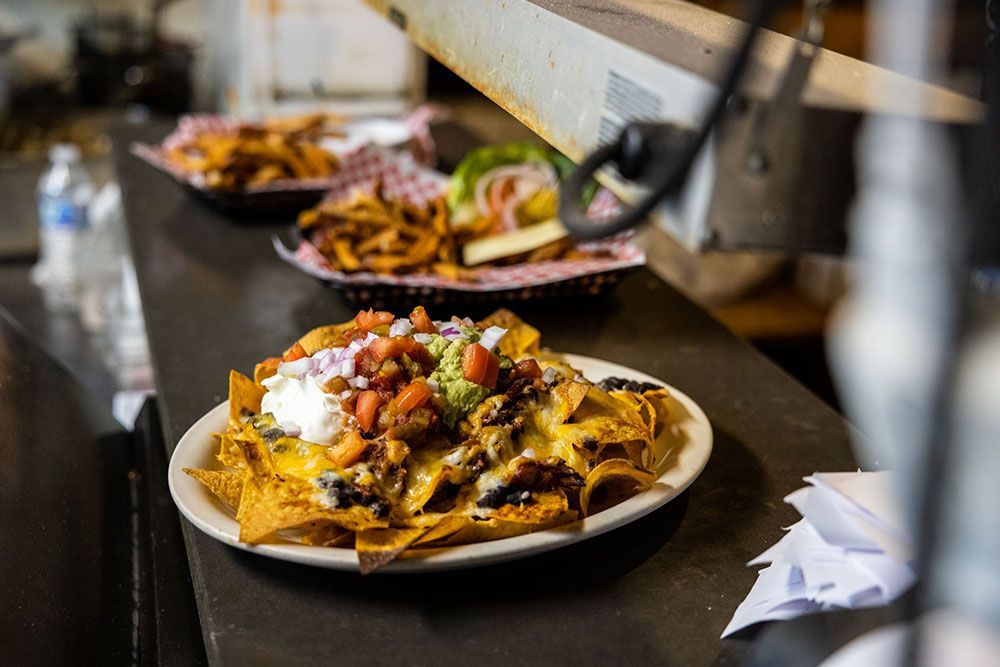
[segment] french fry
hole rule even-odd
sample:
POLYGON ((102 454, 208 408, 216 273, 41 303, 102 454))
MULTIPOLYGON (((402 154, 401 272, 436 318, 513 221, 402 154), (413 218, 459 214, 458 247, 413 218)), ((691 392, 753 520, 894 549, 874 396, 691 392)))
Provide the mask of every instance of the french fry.
POLYGON ((205 186, 215 189, 235 190, 264 185, 286 179, 303 179, 327 177, 333 174, 339 166, 336 156, 317 145, 316 140, 323 136, 337 134, 326 127, 330 117, 322 113, 285 119, 270 119, 257 126, 244 126, 231 133, 202 133, 185 144, 172 148, 167 154, 167 160, 185 172, 201 174, 205 186))

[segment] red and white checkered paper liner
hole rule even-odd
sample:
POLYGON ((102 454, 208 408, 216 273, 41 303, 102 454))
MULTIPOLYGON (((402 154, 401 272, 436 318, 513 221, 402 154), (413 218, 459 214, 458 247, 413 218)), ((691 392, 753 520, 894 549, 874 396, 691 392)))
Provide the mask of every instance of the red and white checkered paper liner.
MULTIPOLYGON (((200 190, 206 190, 203 174, 180 169, 168 159, 169 150, 190 142, 199 135, 207 133, 227 135, 235 134, 241 127, 256 126, 251 122, 242 122, 229 117, 209 114, 193 114, 180 117, 176 129, 158 145, 135 143, 130 147, 133 154, 160 169, 169 173, 178 180, 200 190)), ((330 191, 360 179, 359 173, 370 181, 382 167, 378 164, 384 157, 373 157, 372 152, 381 152, 376 147, 359 142, 344 151, 337 151, 340 164, 337 172, 329 177, 301 179, 283 179, 260 185, 248 187, 240 192, 244 194, 305 191, 330 191)), ((430 164, 436 159, 436 147, 429 130, 430 122, 446 114, 443 109, 435 105, 423 105, 399 120, 411 134, 410 150, 396 155, 430 164)))
MULTIPOLYGON (((479 269, 476 280, 457 280, 436 275, 416 274, 397 276, 366 272, 346 273, 333 269, 324 256, 308 241, 302 240, 295 250, 285 247, 276 236, 273 241, 275 249, 283 259, 306 273, 337 285, 352 286, 383 285, 430 288, 470 292, 490 292, 539 286, 644 265, 645 254, 625 235, 610 239, 578 244, 579 249, 604 255, 580 259, 563 259, 479 269)), ((445 175, 417 164, 414 160, 385 149, 368 147, 365 155, 352 162, 359 167, 349 172, 343 169, 339 175, 342 182, 333 188, 325 199, 334 200, 349 196, 356 188, 371 192, 376 181, 381 178, 386 198, 404 198, 419 206, 446 193, 448 179, 445 175)), ((620 211, 620 203, 609 190, 600 189, 588 209, 588 216, 595 221, 608 220, 620 211)))

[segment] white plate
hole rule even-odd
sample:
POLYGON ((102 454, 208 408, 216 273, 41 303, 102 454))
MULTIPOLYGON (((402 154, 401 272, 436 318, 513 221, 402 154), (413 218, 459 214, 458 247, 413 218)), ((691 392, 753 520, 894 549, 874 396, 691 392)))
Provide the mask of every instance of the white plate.
MULTIPOLYGON (((706 465, 712 448, 712 432, 707 417, 697 404, 678 390, 667 386, 673 398, 670 408, 671 422, 655 443, 658 479, 652 488, 619 504, 574 523, 535 533, 487 542, 438 549, 394 561, 378 572, 423 572, 473 567, 521 558, 555 549, 601 534, 642 517, 672 500, 694 481, 706 465)), ((354 549, 308 546, 286 538, 266 544, 250 545, 238 541, 239 527, 232 512, 202 485, 182 471, 183 467, 220 468, 215 456, 216 443, 210 434, 226 430, 228 420, 228 403, 224 402, 213 409, 192 426, 179 442, 170 461, 168 478, 171 494, 182 514, 203 532, 234 547, 279 559, 333 569, 355 571, 360 568, 354 549)), ((557 355, 593 381, 613 376, 661 384, 665 383, 640 372, 608 362, 578 355, 557 355)))

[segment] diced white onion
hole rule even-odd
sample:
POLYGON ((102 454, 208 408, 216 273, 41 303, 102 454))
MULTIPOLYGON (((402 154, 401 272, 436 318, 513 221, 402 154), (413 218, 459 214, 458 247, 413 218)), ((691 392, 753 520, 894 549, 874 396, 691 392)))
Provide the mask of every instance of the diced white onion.
POLYGON ((363 376, 358 376, 354 378, 354 386, 359 389, 367 389, 369 385, 369 379, 363 376))
POLYGON ((451 328, 454 323, 435 320, 431 323, 433 323, 435 327, 439 332, 444 329, 451 328))
POLYGON ((438 382, 431 379, 427 379, 426 383, 429 389, 434 393, 439 393, 440 389, 438 382))
POLYGON ((484 331, 479 341, 480 345, 490 351, 492 351, 504 336, 508 330, 497 326, 491 326, 484 331))
POLYGON ((321 361, 327 357, 331 352, 331 348, 323 348, 315 353, 312 357, 316 360, 321 361))
POLYGON ((311 371, 315 363, 313 359, 309 357, 303 357, 294 361, 280 363, 278 367, 278 373, 285 377, 298 377, 311 371))
POLYGON ((344 390, 339 394, 339 398, 342 400, 346 400, 350 398, 353 392, 350 390, 344 390))
POLYGON ((335 354, 328 354, 322 358, 316 367, 315 371, 320 373, 325 372, 331 368, 331 367, 335 366, 337 362, 335 354))
POLYGON ((369 345, 374 341, 379 338, 379 336, 370 332, 368 332, 363 342, 365 346, 369 345))
POLYGON ((301 435, 301 429, 295 422, 287 421, 280 424, 282 429, 288 437, 297 437, 301 435))
POLYGON ((341 367, 341 373, 345 378, 349 378, 355 376, 355 362, 354 358, 348 358, 342 362, 341 367))
POLYGON ((398 319, 391 324, 389 331, 389 336, 406 336, 412 331, 413 326, 409 319, 402 318, 404 319, 398 319))
POLYGON ((424 345, 430 344, 434 337, 430 334, 422 333, 417 333, 412 336, 415 341, 424 345))
POLYGON ((556 376, 556 370, 552 367, 547 367, 543 373, 542 377, 542 381, 547 384, 551 384, 555 382, 556 376))
POLYGON ((350 343, 349 348, 354 351, 360 351, 364 347, 363 343, 357 340, 355 340, 350 343))
POLYGON ((339 366, 333 365, 316 377, 316 383, 322 387, 335 377, 339 376, 339 366))

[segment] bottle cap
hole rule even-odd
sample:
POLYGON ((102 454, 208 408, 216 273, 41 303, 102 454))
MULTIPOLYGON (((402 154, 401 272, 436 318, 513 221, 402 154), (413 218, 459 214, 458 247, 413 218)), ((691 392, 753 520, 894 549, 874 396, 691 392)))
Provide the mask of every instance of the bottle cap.
POLYGON ((78 162, 81 158, 81 152, 79 148, 76 144, 68 143, 57 143, 50 148, 49 153, 49 160, 54 163, 59 162, 69 163, 78 162))

